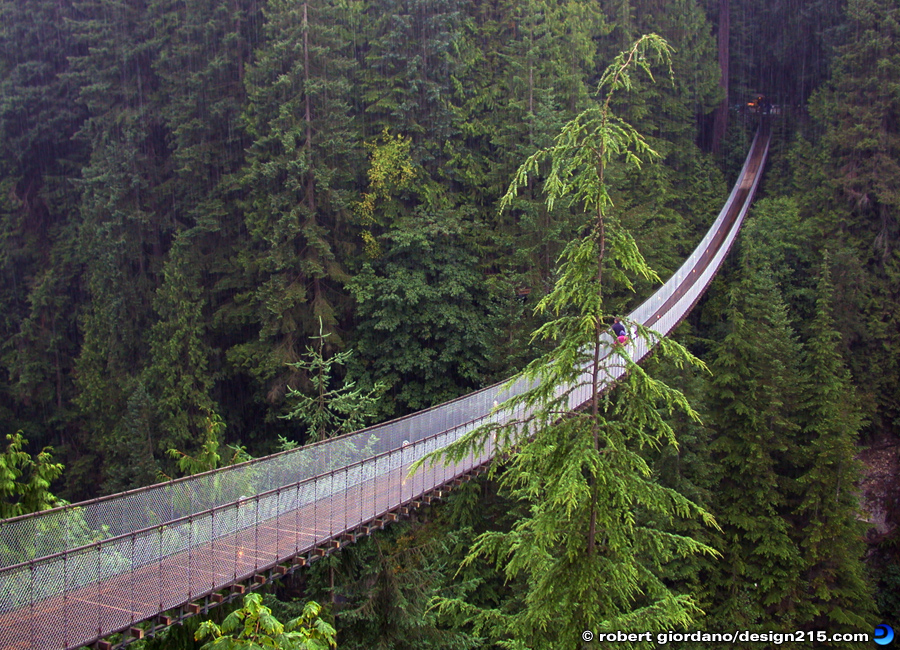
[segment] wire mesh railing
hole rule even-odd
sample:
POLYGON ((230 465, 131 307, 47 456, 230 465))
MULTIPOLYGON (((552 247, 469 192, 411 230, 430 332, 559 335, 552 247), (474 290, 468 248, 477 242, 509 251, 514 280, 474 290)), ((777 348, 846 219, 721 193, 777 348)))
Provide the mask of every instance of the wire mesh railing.
MULTIPOLYGON (((0 648, 75 648, 117 632, 248 578, 357 528, 490 460, 493 453, 490 443, 482 452, 449 466, 423 466, 409 477, 410 465, 487 422, 527 416, 523 413, 497 411, 493 407, 527 388, 523 381, 509 387, 501 383, 415 414, 320 443, 187 478, 0 522, 0 621, 0 648)), ((669 333, 698 300, 729 250, 758 183, 768 147, 768 134, 759 130, 736 185, 709 232, 676 273, 629 317, 664 335, 669 333)), ((589 399, 590 385, 581 385, 570 393, 570 404, 575 407, 589 399)), ((633 342, 632 358, 639 360, 651 351, 647 341, 639 338, 633 342)), ((616 381, 625 369, 609 364, 607 381, 616 381)))

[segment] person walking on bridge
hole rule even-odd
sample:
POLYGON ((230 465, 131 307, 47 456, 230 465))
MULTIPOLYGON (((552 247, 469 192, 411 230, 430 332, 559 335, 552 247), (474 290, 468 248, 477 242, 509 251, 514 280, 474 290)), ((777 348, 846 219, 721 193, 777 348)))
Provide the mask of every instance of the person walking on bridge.
POLYGON ((615 336, 620 344, 624 344, 628 339, 628 334, 625 326, 621 323, 620 318, 616 317, 613 323, 612 328, 614 332, 615 336))

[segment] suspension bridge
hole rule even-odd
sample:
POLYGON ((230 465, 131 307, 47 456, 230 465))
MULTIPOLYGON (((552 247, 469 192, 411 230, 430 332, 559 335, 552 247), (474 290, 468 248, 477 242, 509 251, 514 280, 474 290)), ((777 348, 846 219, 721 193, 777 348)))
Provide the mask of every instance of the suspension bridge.
MULTIPOLYGON (((154 633, 292 571, 434 499, 485 466, 493 458, 490 446, 453 465, 424 466, 410 476, 411 464, 484 424, 527 415, 493 408, 528 386, 521 382, 514 385, 499 384, 405 417, 312 445, 211 472, 0 522, 0 650, 66 650, 89 645, 105 650, 154 633)), ((739 231, 761 177, 769 147, 770 127, 765 120, 758 129, 740 174, 722 210, 700 243, 675 274, 628 317, 664 336, 670 333, 695 305, 722 264, 739 231)), ((568 396, 573 409, 589 400, 590 382, 582 382, 568 396)), ((641 338, 633 342, 632 358, 640 362, 653 347, 641 338)), ((605 381, 615 382, 625 369, 607 363, 605 381)))

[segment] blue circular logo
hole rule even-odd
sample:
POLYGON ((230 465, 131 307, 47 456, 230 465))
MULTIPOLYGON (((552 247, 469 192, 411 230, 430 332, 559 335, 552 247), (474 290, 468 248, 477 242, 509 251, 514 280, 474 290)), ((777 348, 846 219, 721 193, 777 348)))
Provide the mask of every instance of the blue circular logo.
POLYGON ((894 638, 894 631, 890 625, 885 624, 876 625, 874 632, 874 640, 877 645, 886 645, 892 642, 894 638))

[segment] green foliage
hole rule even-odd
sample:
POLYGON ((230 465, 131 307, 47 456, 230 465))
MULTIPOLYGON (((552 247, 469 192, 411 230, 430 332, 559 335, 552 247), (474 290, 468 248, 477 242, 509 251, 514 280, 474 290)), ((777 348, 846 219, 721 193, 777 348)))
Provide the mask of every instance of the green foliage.
MULTIPOLYGON (((207 413, 205 420, 205 436, 198 452, 193 456, 176 449, 167 449, 167 454, 173 459, 177 461, 178 468, 184 476, 192 475, 247 461, 251 458, 244 448, 231 446, 232 455, 224 463, 219 453, 220 441, 226 425, 217 413, 207 413)), ((172 480, 169 476, 161 475, 161 480, 172 480)))
POLYGON ((805 426, 802 435, 804 457, 799 462, 803 472, 797 479, 800 492, 795 524, 799 529, 798 541, 805 571, 806 597, 813 611, 813 624, 834 629, 860 629, 874 624, 872 595, 863 566, 865 526, 859 520, 860 503, 856 491, 848 486, 859 484, 862 469, 856 458, 856 442, 863 423, 849 372, 843 362, 839 347, 840 335, 833 326, 829 261, 827 254, 819 274, 815 316, 812 322, 803 365, 807 381, 804 404, 800 405, 805 426))
POLYGON ((308 380, 312 387, 311 395, 289 387, 287 397, 293 403, 288 413, 282 418, 300 421, 308 426, 308 441, 315 441, 361 429, 374 414, 385 387, 383 383, 377 382, 372 390, 365 393, 352 382, 345 382, 340 388, 334 388, 333 366, 344 366, 352 356, 352 351, 348 350, 336 353, 326 359, 324 355, 324 345, 329 334, 323 332, 321 320, 319 336, 311 337, 317 341, 315 348, 307 346, 307 359, 290 364, 308 380))
MULTIPOLYGON (((495 440, 495 458, 508 460, 494 467, 503 490, 528 509, 509 531, 490 531, 478 536, 464 564, 485 558, 495 564, 507 581, 517 584, 522 591, 514 604, 482 609, 457 598, 438 600, 443 611, 466 620, 476 634, 492 638, 500 647, 580 647, 581 641, 572 630, 668 629, 687 626, 701 613, 691 596, 675 594, 657 575, 669 561, 714 551, 696 540, 661 529, 656 521, 695 517, 714 527, 712 517, 680 494, 658 484, 641 452, 676 444, 674 432, 662 415, 680 411, 696 417, 681 393, 648 376, 621 346, 610 349, 604 341, 606 312, 603 299, 604 286, 632 287, 632 277, 654 278, 630 234, 612 214, 610 168, 614 163, 637 168, 653 152, 633 127, 610 112, 614 94, 633 88, 632 67, 649 72, 653 62, 669 63, 666 41, 650 34, 617 57, 602 76, 603 103, 586 110, 563 128, 554 145, 529 157, 521 167, 501 205, 506 205, 545 159, 551 165, 544 185, 549 208, 561 201, 586 213, 582 234, 568 245, 561 256, 556 285, 536 307, 553 318, 534 333, 535 338, 553 340, 555 349, 534 361, 514 381, 524 381, 534 387, 498 407, 507 413, 527 413, 508 424, 482 427, 450 446, 445 455, 455 461, 495 440), (625 364, 629 373, 615 392, 604 384, 604 370, 614 364, 625 364), (590 396, 581 410, 570 410, 570 394, 586 385, 590 396)), ((697 362, 685 349, 670 341, 660 340, 661 353, 679 366, 697 362)), ((639 335, 649 341, 659 338, 639 325, 639 335)))
POLYGON ((444 170, 449 180, 465 196, 478 196, 481 237, 477 243, 484 271, 493 281, 503 280, 501 291, 521 298, 503 305, 508 341, 499 340, 509 368, 518 369, 534 356, 528 345, 528 335, 539 320, 520 304, 542 296, 552 283, 553 262, 574 231, 576 218, 564 210, 549 211, 534 182, 516 197, 515 210, 496 213, 496 204, 507 188, 509 179, 525 157, 550 144, 564 124, 587 106, 596 71, 597 42, 602 41, 609 28, 602 10, 588 2, 556 3, 532 0, 474 7, 473 25, 459 36, 458 78, 453 87, 452 108, 460 134, 447 144, 452 156, 444 170))
POLYGON ((718 548, 725 557, 708 582, 715 591, 713 613, 716 621, 739 620, 744 625, 770 625, 774 619, 789 626, 800 623, 792 617, 800 588, 800 554, 788 520, 796 493, 791 471, 798 459, 796 410, 799 397, 800 378, 796 364, 800 348, 769 266, 762 259, 762 251, 748 247, 742 250, 743 273, 730 290, 726 310, 727 332, 713 350, 710 402, 716 436, 710 446, 717 478, 715 513, 724 531, 718 548))
POLYGON ((247 238, 237 252, 236 293, 222 312, 229 317, 229 330, 238 329, 242 335, 228 340, 226 354, 230 372, 243 383, 249 377, 256 392, 254 399, 266 408, 260 417, 275 423, 289 382, 296 380, 289 369, 302 352, 305 338, 317 332, 319 318, 336 345, 342 345, 338 323, 347 316, 348 299, 341 287, 349 278, 345 264, 351 237, 346 231, 352 207, 354 171, 363 161, 357 127, 351 112, 351 83, 357 63, 353 57, 352 12, 339 2, 303 3, 276 1, 264 5, 264 38, 243 78, 247 96, 242 115, 244 128, 251 140, 242 166, 232 179, 243 219, 242 236, 247 238))
POLYGON ((81 341, 76 326, 76 314, 84 304, 78 288, 81 268, 77 256, 77 230, 71 218, 79 212, 79 196, 72 183, 75 169, 86 160, 84 144, 73 137, 87 115, 77 100, 78 86, 68 81, 69 58, 80 50, 69 21, 78 13, 70 3, 59 4, 45 0, 27 0, 0 5, 0 130, 0 342, 0 411, 9 430, 23 428, 38 447, 53 441, 64 458, 67 453, 60 436, 73 419, 68 407, 74 392, 70 376, 81 341), (48 25, 52 25, 53 36, 48 38, 48 25))
POLYGON ((897 613, 900 613, 900 565, 895 561, 886 565, 885 569, 879 579, 879 587, 878 609, 881 616, 881 620, 896 620, 897 613))
MULTIPOLYGON (((246 439, 256 454, 270 451, 291 425, 284 412, 313 414, 312 430, 356 428, 318 399, 350 406, 384 379, 391 385, 379 415, 401 414, 485 385, 556 345, 547 380, 564 380, 610 316, 622 313, 679 261, 724 199, 723 173, 700 148, 710 108, 721 100, 713 36, 700 4, 714 16, 720 7, 688 0, 460 2, 456 0, 268 0, 123 2, 22 0, 0 4, 0 414, 40 448, 51 441, 66 464, 66 497, 79 498, 146 485, 176 462, 185 474, 243 459, 231 442, 246 439), (652 47, 617 79, 605 77, 603 104, 593 98, 605 62, 641 32, 665 37, 674 82, 656 83, 636 70, 658 62, 652 47), (346 360, 357 384, 337 389, 334 370, 346 360)), ((634 394, 681 397, 630 383, 597 403, 597 424, 617 458, 596 458, 576 421, 557 438, 541 438, 547 457, 572 466, 570 475, 527 453, 510 468, 542 477, 503 482, 511 516, 529 508, 533 491, 552 495, 532 522, 510 532, 525 543, 554 516, 564 523, 534 553, 554 553, 576 536, 576 520, 593 509, 583 496, 602 493, 575 469, 653 471, 632 497, 633 537, 671 531, 716 543, 727 562, 693 556, 652 569, 675 595, 706 585, 700 605, 720 619, 841 627, 867 621, 870 599, 860 575, 852 457, 857 436, 894 435, 900 423, 900 292, 898 204, 897 7, 893 0, 774 0, 762 11, 750 0, 731 0, 731 103, 760 91, 786 107, 775 132, 802 132, 786 153, 776 145, 779 195, 758 201, 742 239, 757 261, 742 263, 734 289, 712 297, 715 384, 700 400, 706 427, 684 410, 663 414, 682 444, 654 419, 632 440, 620 428, 641 416, 628 406, 634 394), (723 537, 697 519, 673 520, 654 506, 657 470, 679 491, 722 517, 723 537), (809 104, 812 122, 799 110, 834 62, 830 78, 809 104), (830 290, 819 267, 822 246, 830 250, 830 290)), ((426 553, 397 560, 387 552, 378 568, 388 613, 381 619, 377 602, 360 603, 358 629, 379 619, 395 643, 441 643, 419 599, 441 590, 426 553)), ((479 556, 459 576, 482 586, 459 597, 453 620, 463 626, 475 605, 522 629, 559 618, 508 618, 542 590, 541 566, 522 555, 507 592, 479 556)), ((55 503, 45 487, 57 464, 29 456, 11 439, 5 459, 10 514, 55 503)), ((733 120, 726 176, 744 159, 750 123, 733 120)), ((884 608, 891 608, 891 576, 884 579, 884 608)), ((99 535, 79 525, 72 540, 99 535)), ((574 600, 579 581, 562 581, 574 600)), ((645 548, 635 561, 653 567, 645 548)))
POLYGON ((354 209, 364 229, 361 235, 363 239, 365 253, 371 258, 379 257, 382 253, 380 246, 372 233, 371 228, 379 224, 379 220, 389 220, 394 215, 389 215, 380 219, 376 216, 377 201, 389 199, 393 193, 412 190, 416 177, 416 170, 412 163, 410 152, 411 140, 400 135, 392 136, 386 129, 378 140, 368 145, 370 152, 370 166, 367 174, 369 181, 368 190, 362 196, 362 200, 355 205, 354 209))
POLYGON ((63 470, 63 464, 52 462, 52 448, 46 447, 34 458, 24 450, 27 441, 20 432, 6 435, 8 444, 4 452, 0 452, 0 520, 52 508, 62 503, 50 492, 50 484, 61 475, 63 470))
POLYGON ((834 54, 835 32, 843 22, 841 14, 846 3, 839 0, 777 0, 768 4, 764 12, 751 0, 732 0, 727 4, 713 3, 719 6, 730 7, 730 64, 731 72, 729 100, 732 104, 750 101, 756 94, 765 93, 772 101, 785 106, 801 106, 806 103, 813 91, 827 78, 834 54))
MULTIPOLYGON (((316 596, 330 597, 341 648, 345 650, 465 650, 481 646, 477 639, 452 625, 431 606, 432 599, 439 594, 461 593, 469 587, 467 581, 458 579, 454 572, 470 537, 467 531, 448 529, 442 508, 420 513, 416 521, 394 525, 384 531, 363 539, 313 566, 305 586, 316 596)), ((296 607, 292 602, 280 606, 279 611, 290 612, 296 607)))
POLYGON ((154 436, 156 420, 153 401, 143 382, 138 382, 134 390, 127 400, 126 413, 107 451, 105 462, 110 469, 102 486, 103 493, 112 493, 137 488, 157 482, 158 465, 154 455, 154 436), (118 471, 118 468, 128 468, 128 471, 118 471))
POLYGON ((220 626, 211 621, 204 621, 195 634, 196 640, 210 639, 200 650, 210 650, 214 648, 229 650, 245 648, 249 650, 261 649, 280 650, 326 650, 337 647, 334 628, 319 617, 321 607, 313 601, 306 603, 302 615, 283 624, 272 615, 271 609, 263 605, 261 595, 252 593, 245 596, 243 607, 229 614, 220 626))
MULTIPOLYGON (((691 366, 680 368, 654 355, 642 363, 648 372, 669 384, 678 386, 697 413, 702 414, 703 421, 696 420, 687 413, 676 412, 666 417, 677 435, 678 445, 661 447, 655 450, 644 450, 643 455, 659 483, 672 489, 713 514, 716 506, 716 482, 709 447, 715 433, 710 426, 709 412, 706 403, 706 389, 712 377, 707 373, 696 373, 691 366)), ((721 556, 704 554, 669 563, 662 568, 659 577, 672 587, 675 593, 693 594, 699 607, 707 612, 710 603, 704 599, 705 590, 704 581, 709 568, 719 565, 721 556)), ((720 530, 697 519, 661 519, 656 522, 662 529, 684 535, 710 546, 714 545, 720 530)), ((683 324, 675 334, 688 345, 696 341, 687 333, 688 327, 683 324)))
POLYGON ((445 159, 443 145, 455 132, 452 115, 445 107, 455 72, 455 47, 461 27, 463 5, 455 0, 433 0, 408 2, 404 0, 374 0, 365 5, 367 47, 363 53, 361 98, 365 107, 367 125, 364 132, 367 138, 403 123, 402 132, 413 137, 413 152, 416 159, 425 169, 428 176, 436 180, 439 168, 445 159))
POLYGON ((377 168, 386 156, 403 168, 412 170, 401 175, 377 173, 380 218, 369 233, 377 239, 378 257, 366 261, 348 285, 357 302, 357 346, 360 358, 354 362, 354 372, 366 386, 373 387, 382 380, 390 387, 383 414, 398 415, 450 399, 481 384, 489 366, 498 320, 495 294, 478 269, 478 261, 473 249, 477 229, 458 214, 435 182, 425 180, 425 172, 411 160, 408 145, 401 139, 387 140, 372 147, 372 165, 377 168), (412 187, 409 178, 422 178, 412 187))
POLYGON ((150 357, 152 364, 144 373, 146 383, 154 396, 159 430, 154 437, 160 449, 168 449, 195 444, 204 435, 205 421, 216 407, 210 396, 216 375, 209 368, 212 354, 205 337, 204 298, 200 289, 200 280, 191 265, 192 254, 186 238, 179 237, 172 249, 163 271, 164 282, 156 292, 154 306, 159 318, 150 330, 150 357))
POLYGON ((112 462, 128 427, 128 401, 138 388, 141 371, 146 365, 147 334, 154 319, 150 296, 158 286, 162 247, 171 228, 171 217, 159 188, 169 172, 166 157, 155 155, 163 129, 156 90, 158 79, 149 65, 160 44, 149 36, 147 6, 85 2, 71 28, 85 48, 70 60, 70 80, 79 90, 78 101, 91 113, 77 136, 91 152, 78 177, 80 199, 76 249, 78 262, 83 265, 82 286, 84 294, 78 326, 82 341, 74 366, 75 404, 83 420, 74 447, 98 454, 90 482, 78 470, 66 474, 71 492, 82 497, 85 485, 106 483, 112 474, 128 470, 112 462))
POLYGON ((367 263, 349 285, 358 302, 359 323, 356 344, 359 352, 360 377, 370 386, 383 379, 389 386, 388 414, 400 414, 445 401, 482 384, 498 324, 493 297, 477 268, 477 259, 466 247, 461 225, 448 213, 433 215, 426 213, 417 218, 408 218, 382 237, 383 257, 367 263))
MULTIPOLYGON (((611 10, 592 2, 410 3, 387 0, 288 2, 159 0, 137 5, 95 0, 78 4, 26 0, 3 5, 0 35, 0 216, 2 413, 38 443, 53 441, 67 464, 66 495, 78 499, 151 481, 168 448, 195 449, 202 445, 207 410, 227 419, 229 441, 241 439, 263 454, 288 427, 281 419, 287 387, 301 379, 293 367, 317 330, 319 315, 336 348, 356 340, 355 374, 368 389, 383 375, 394 383, 384 414, 404 412, 492 381, 535 356, 526 335, 545 318, 530 308, 552 286, 553 261, 577 228, 578 214, 562 205, 548 210, 534 181, 517 196, 514 208, 497 217, 496 205, 519 162, 550 142, 565 122, 589 105, 598 59, 613 46, 611 10), (422 308, 424 315, 405 332, 391 330, 393 319, 422 308), (399 351, 410 340, 408 357, 376 366, 385 346, 399 351), (408 279, 416 294, 387 305, 408 279), (361 266, 360 249, 369 250, 373 275, 361 266)), ((672 211, 691 164, 689 105, 704 105, 710 80, 699 60, 707 39, 695 8, 678 5, 675 11, 641 13, 646 28, 670 30, 678 50, 672 64, 687 73, 683 88, 665 87, 658 142, 678 132, 679 174, 662 174, 632 194, 656 198, 634 207, 622 192, 616 198, 642 239, 681 228, 672 211), (666 201, 665 225, 654 205, 666 201)), ((646 119, 650 111, 633 95, 634 118, 646 119)), ((652 260, 676 256, 658 247, 652 260)))
POLYGON ((862 420, 839 348, 840 335, 834 330, 827 255, 813 293, 814 302, 802 344, 790 321, 780 286, 791 292, 799 312, 809 310, 808 267, 797 239, 796 211, 789 200, 761 202, 741 241, 740 268, 727 297, 725 338, 713 348, 713 379, 707 395, 715 436, 710 444, 714 497, 710 503, 725 533, 714 542, 724 560, 703 570, 710 625, 738 620, 750 628, 769 629, 773 620, 798 629, 829 628, 849 631, 870 625, 873 599, 862 566, 863 548, 858 496, 845 488, 858 480, 855 443, 862 420))
POLYGON ((873 432, 896 435, 900 409, 894 388, 900 380, 900 365, 895 354, 882 351, 898 349, 898 279, 900 275, 900 252, 896 243, 900 232, 900 163, 900 126, 895 118, 900 110, 900 100, 891 89, 897 72, 900 13, 895 3, 878 0, 855 0, 847 4, 847 27, 843 33, 844 41, 837 49, 831 77, 810 101, 810 111, 822 132, 818 144, 801 169, 803 196, 808 207, 805 212, 819 235, 829 238, 827 243, 840 270, 834 273, 835 291, 839 306, 836 316, 843 331, 850 333, 846 344, 854 351, 848 362, 859 389, 866 415, 871 417, 873 432))
POLYGON ((891 89, 891 82, 897 75, 898 38, 900 34, 900 10, 894 3, 883 0, 852 0, 846 7, 853 30, 846 43, 839 48, 831 79, 810 102, 810 111, 825 128, 822 143, 831 156, 831 172, 846 196, 861 213, 870 213, 881 225, 874 233, 873 249, 886 253, 896 235, 896 211, 900 203, 896 190, 900 183, 900 165, 897 154, 900 149, 900 127, 887 116, 895 115, 900 107, 900 100, 891 89))
POLYGON ((616 92, 632 90, 635 81, 629 67, 634 66, 652 76, 650 64, 661 61, 670 66, 669 47, 658 37, 651 35, 640 39, 632 49, 619 54, 601 77, 600 88, 606 93, 600 105, 587 109, 564 127, 553 146, 533 154, 522 164, 501 204, 501 209, 509 205, 519 188, 528 185, 528 174, 534 174, 540 161, 546 159, 551 160, 551 168, 544 186, 549 209, 559 200, 582 205, 591 216, 605 216, 611 207, 610 188, 606 179, 607 166, 615 159, 621 157, 625 163, 639 168, 642 162, 640 156, 656 156, 639 133, 623 120, 610 111, 610 101, 616 92))

